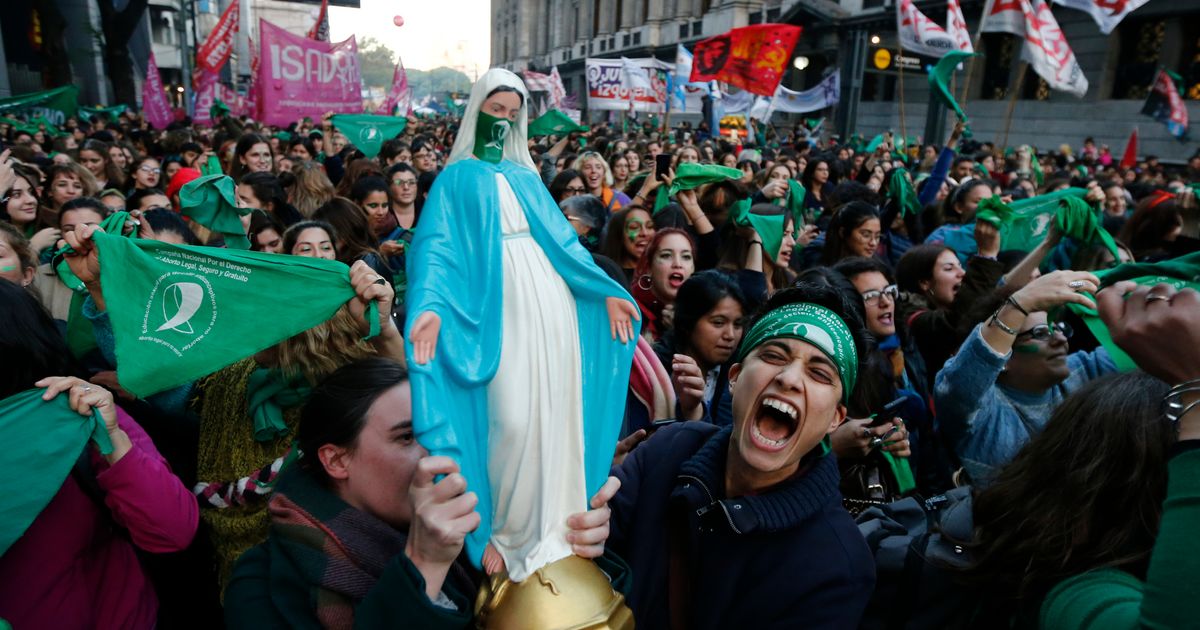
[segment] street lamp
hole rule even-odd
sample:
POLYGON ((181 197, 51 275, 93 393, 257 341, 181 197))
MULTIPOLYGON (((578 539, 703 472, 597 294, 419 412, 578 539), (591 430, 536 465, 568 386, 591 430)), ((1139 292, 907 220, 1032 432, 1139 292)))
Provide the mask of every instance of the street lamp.
POLYGON ((805 56, 799 56, 794 59, 793 66, 798 70, 804 70, 809 66, 810 62, 809 58, 805 56))
POLYGON ((880 36, 876 34, 871 36, 870 39, 871 44, 876 45, 878 45, 881 41, 881 40, 880 36))

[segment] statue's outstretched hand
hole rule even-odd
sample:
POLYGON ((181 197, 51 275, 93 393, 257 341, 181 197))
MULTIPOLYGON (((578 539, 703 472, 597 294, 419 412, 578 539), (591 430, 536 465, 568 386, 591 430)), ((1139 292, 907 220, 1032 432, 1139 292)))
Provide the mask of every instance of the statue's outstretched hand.
POLYGON ((641 319, 637 306, 625 299, 614 297, 607 297, 606 302, 612 339, 618 339, 624 344, 635 338, 635 334, 632 321, 641 319))
POLYGON ((581 557, 593 559, 603 555, 605 543, 610 532, 611 511, 608 504, 620 488, 620 480, 615 477, 609 477, 606 482, 589 502, 590 510, 574 514, 569 517, 567 523, 570 530, 567 535, 567 541, 571 543, 573 552, 581 557))
POLYGON ((430 310, 419 315, 412 328, 410 335, 410 340, 413 346, 413 357, 415 362, 421 366, 434 359, 441 323, 440 316, 430 310))

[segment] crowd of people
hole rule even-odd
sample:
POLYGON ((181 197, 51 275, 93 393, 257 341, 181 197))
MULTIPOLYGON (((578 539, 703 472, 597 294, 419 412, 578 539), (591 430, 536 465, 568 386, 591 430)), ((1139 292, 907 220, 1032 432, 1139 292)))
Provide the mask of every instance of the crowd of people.
MULTIPOLYGON (((566 523, 573 553, 600 563, 642 627, 1031 627, 1054 628, 1196 627, 1185 605, 1200 565, 1193 529, 1200 520, 1200 294, 1186 287, 1197 273, 1200 153, 1174 167, 1149 157, 1126 169, 1092 141, 1047 152, 974 141, 957 125, 945 141, 898 146, 887 133, 872 141, 813 135, 801 123, 757 137, 727 139, 699 127, 624 120, 528 140, 528 155, 502 157, 534 166, 542 184, 521 194, 550 198, 595 264, 637 302, 637 347, 610 481, 566 523), (954 540, 959 558, 907 576, 886 574, 878 539, 863 534, 885 508, 910 497, 927 506, 965 486, 970 525, 954 540), (956 610, 933 623, 917 624, 928 597, 954 599, 956 610), (933 571, 946 589, 930 595, 894 586, 933 571), (1035 207, 1043 214, 1021 224, 1021 209, 1035 207)), ((0 385, 0 407, 32 389, 102 423, 112 450, 87 446, 49 501, 0 554, 0 617, 15 628, 290 627, 469 627, 483 575, 463 558, 463 535, 480 524, 458 462, 430 454, 416 438, 406 350, 409 258, 427 198, 453 160, 460 119, 417 117, 369 158, 325 117, 278 128, 219 112, 212 127, 180 122, 158 132, 128 110, 115 118, 68 119, 63 129, 0 121, 0 385), (195 247, 233 247, 233 238, 183 210, 180 192, 192 181, 214 173, 232 177, 250 250, 347 264, 356 296, 326 322, 187 384, 140 399, 122 388, 95 235, 104 225, 133 237, 195 247), (366 341, 363 312, 378 304, 380 334, 366 341), (124 227, 105 220, 128 212, 124 227)), ((38 453, 12 442, 6 490, 42 475, 38 453)), ((263 295, 258 325, 268 327, 279 304, 263 295)), ((531 105, 522 90, 511 120, 531 105)))

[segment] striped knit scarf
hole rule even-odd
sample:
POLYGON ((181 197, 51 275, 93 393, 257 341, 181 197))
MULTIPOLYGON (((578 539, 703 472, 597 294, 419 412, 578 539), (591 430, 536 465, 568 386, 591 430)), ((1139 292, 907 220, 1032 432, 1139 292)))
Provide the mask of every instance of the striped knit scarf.
POLYGON ((369 593, 390 561, 405 550, 406 536, 382 521, 350 506, 324 487, 308 473, 296 465, 286 469, 268 507, 271 518, 270 548, 273 562, 287 562, 309 588, 309 605, 314 609, 318 620, 325 629, 353 628, 355 605, 369 593))

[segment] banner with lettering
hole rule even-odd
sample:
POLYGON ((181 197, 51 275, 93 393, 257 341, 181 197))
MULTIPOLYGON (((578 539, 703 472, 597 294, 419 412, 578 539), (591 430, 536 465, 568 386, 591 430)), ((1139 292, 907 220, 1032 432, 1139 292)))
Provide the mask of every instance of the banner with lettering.
POLYGON ((24 94, 8 98, 0 99, 0 115, 24 114, 30 117, 42 117, 58 127, 64 126, 66 119, 77 114, 78 106, 78 88, 75 84, 45 91, 24 94))
POLYGON ((586 71, 588 108, 594 110, 629 110, 632 104, 634 111, 655 112, 663 112, 668 95, 668 74, 674 66, 653 58, 643 58, 627 60, 645 70, 650 78, 650 87, 639 86, 631 88, 621 59, 596 59, 588 58, 586 62, 586 71))
POLYGON ((734 29, 726 33, 698 42, 694 49, 691 82, 710 81, 723 81, 758 95, 773 96, 791 61, 791 54, 801 32, 801 27, 787 24, 760 24, 734 29))
POLYGON ((234 43, 234 35, 238 31, 239 15, 239 0, 234 0, 225 10, 218 22, 197 53, 197 68, 214 72, 218 72, 228 59, 232 51, 234 43))
POLYGON ((356 42, 354 36, 337 43, 323 42, 292 34, 260 18, 260 66, 257 84, 262 121, 269 125, 284 127, 306 115, 318 120, 325 112, 346 113, 362 113, 361 78, 356 42))

